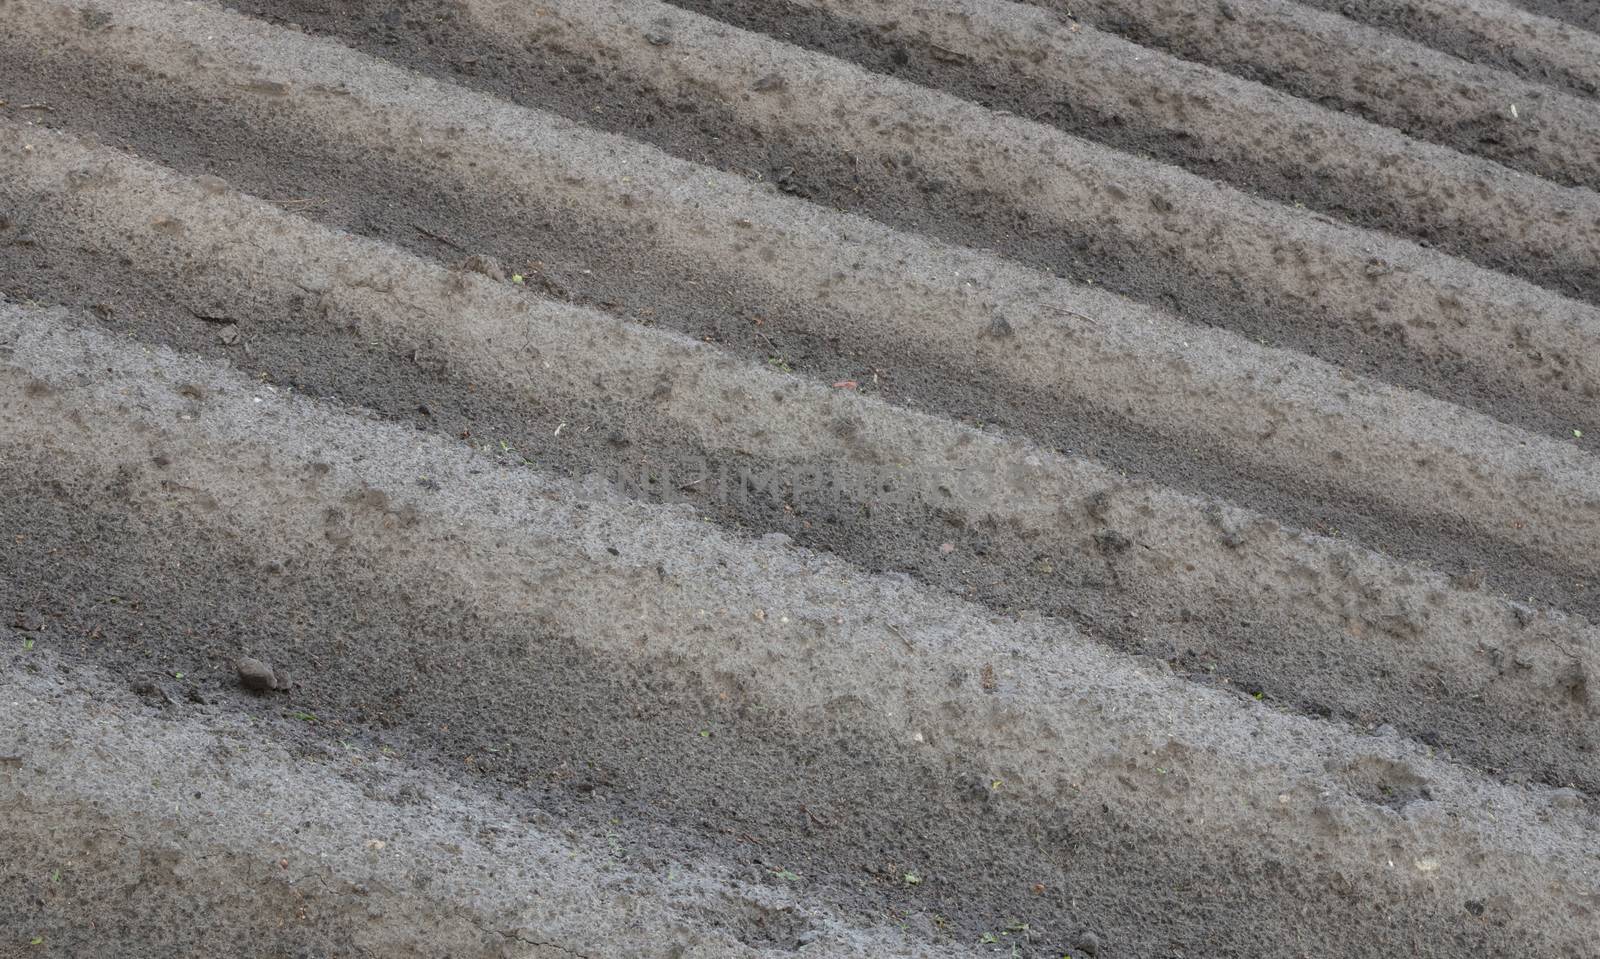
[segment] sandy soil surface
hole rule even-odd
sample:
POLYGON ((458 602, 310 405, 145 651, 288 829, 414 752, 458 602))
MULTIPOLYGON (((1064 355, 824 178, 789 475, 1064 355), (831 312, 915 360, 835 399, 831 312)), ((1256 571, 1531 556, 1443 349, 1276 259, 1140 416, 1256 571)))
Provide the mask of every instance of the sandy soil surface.
POLYGON ((0 956, 1587 956, 1600 935, 1600 761, 1591 675, 1600 667, 1600 38, 1585 5, 1497 0, 1097 0, 1081 1, 365 0, 355 3, 0 0, 0 956))

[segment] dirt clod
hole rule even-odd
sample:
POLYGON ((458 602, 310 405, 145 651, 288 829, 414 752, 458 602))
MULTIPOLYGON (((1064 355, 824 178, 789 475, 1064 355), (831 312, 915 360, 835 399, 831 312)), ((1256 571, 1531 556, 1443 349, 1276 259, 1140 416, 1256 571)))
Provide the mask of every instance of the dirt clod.
POLYGON ((252 657, 244 657, 239 659, 236 665, 240 683, 244 688, 254 691, 271 691, 279 688, 279 681, 273 669, 270 665, 252 657))
POLYGON ((1003 317, 995 317, 979 335, 984 338, 997 339, 1011 338, 1015 335, 1015 331, 1011 324, 1003 317))
POLYGON ((1095 957, 1099 955, 1100 943, 1098 936, 1093 931, 1084 931, 1077 939, 1076 947, 1078 951, 1089 957, 1095 957))
POLYGON ((479 273, 497 282, 504 282, 507 278, 507 274, 503 266, 498 259, 492 256, 481 254, 474 254, 464 260, 460 267, 465 271, 479 273))

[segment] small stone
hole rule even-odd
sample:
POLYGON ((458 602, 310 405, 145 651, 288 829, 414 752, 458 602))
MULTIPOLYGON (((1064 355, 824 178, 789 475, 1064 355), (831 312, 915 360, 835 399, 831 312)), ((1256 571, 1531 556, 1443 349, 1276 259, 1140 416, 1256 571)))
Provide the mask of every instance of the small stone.
POLYGON ((764 76, 755 81, 753 88, 756 92, 775 92, 783 90, 787 85, 785 78, 778 74, 772 73, 764 76))
POLYGON ((1097 957, 1100 946, 1100 942, 1097 935, 1090 931, 1084 931, 1077 939, 1077 949, 1087 957, 1097 957))
POLYGON ((222 327, 218 334, 219 341, 225 345, 233 346, 239 341, 239 331, 236 324, 229 324, 222 327))
POLYGON ((278 680, 271 666, 259 660, 249 657, 242 657, 236 664, 240 684, 246 688, 255 691, 268 691, 278 688, 278 680))
POLYGON ((650 44, 658 46, 665 46, 671 44, 672 38, 668 32, 658 29, 646 33, 645 38, 650 44))

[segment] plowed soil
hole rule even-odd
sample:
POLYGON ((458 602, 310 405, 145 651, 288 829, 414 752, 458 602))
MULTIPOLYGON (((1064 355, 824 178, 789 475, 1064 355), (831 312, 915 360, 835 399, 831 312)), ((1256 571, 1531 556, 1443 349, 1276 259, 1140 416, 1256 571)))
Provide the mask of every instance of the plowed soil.
POLYGON ((1600 655, 1600 35, 1584 4, 1482 0, 881 1, 362 0, 0 1, 0 956, 1589 956, 1600 937, 1600 768, 1594 676, 1600 655), (270 688, 248 688, 243 657, 268 664, 270 688))

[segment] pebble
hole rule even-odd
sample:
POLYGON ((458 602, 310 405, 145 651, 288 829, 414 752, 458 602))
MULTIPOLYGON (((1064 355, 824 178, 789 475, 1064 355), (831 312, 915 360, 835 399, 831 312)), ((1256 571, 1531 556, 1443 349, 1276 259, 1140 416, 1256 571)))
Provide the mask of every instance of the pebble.
POLYGON ((1092 932, 1085 931, 1077 939, 1077 949, 1085 955, 1091 957, 1097 956, 1100 946, 1100 942, 1097 935, 1092 932))

